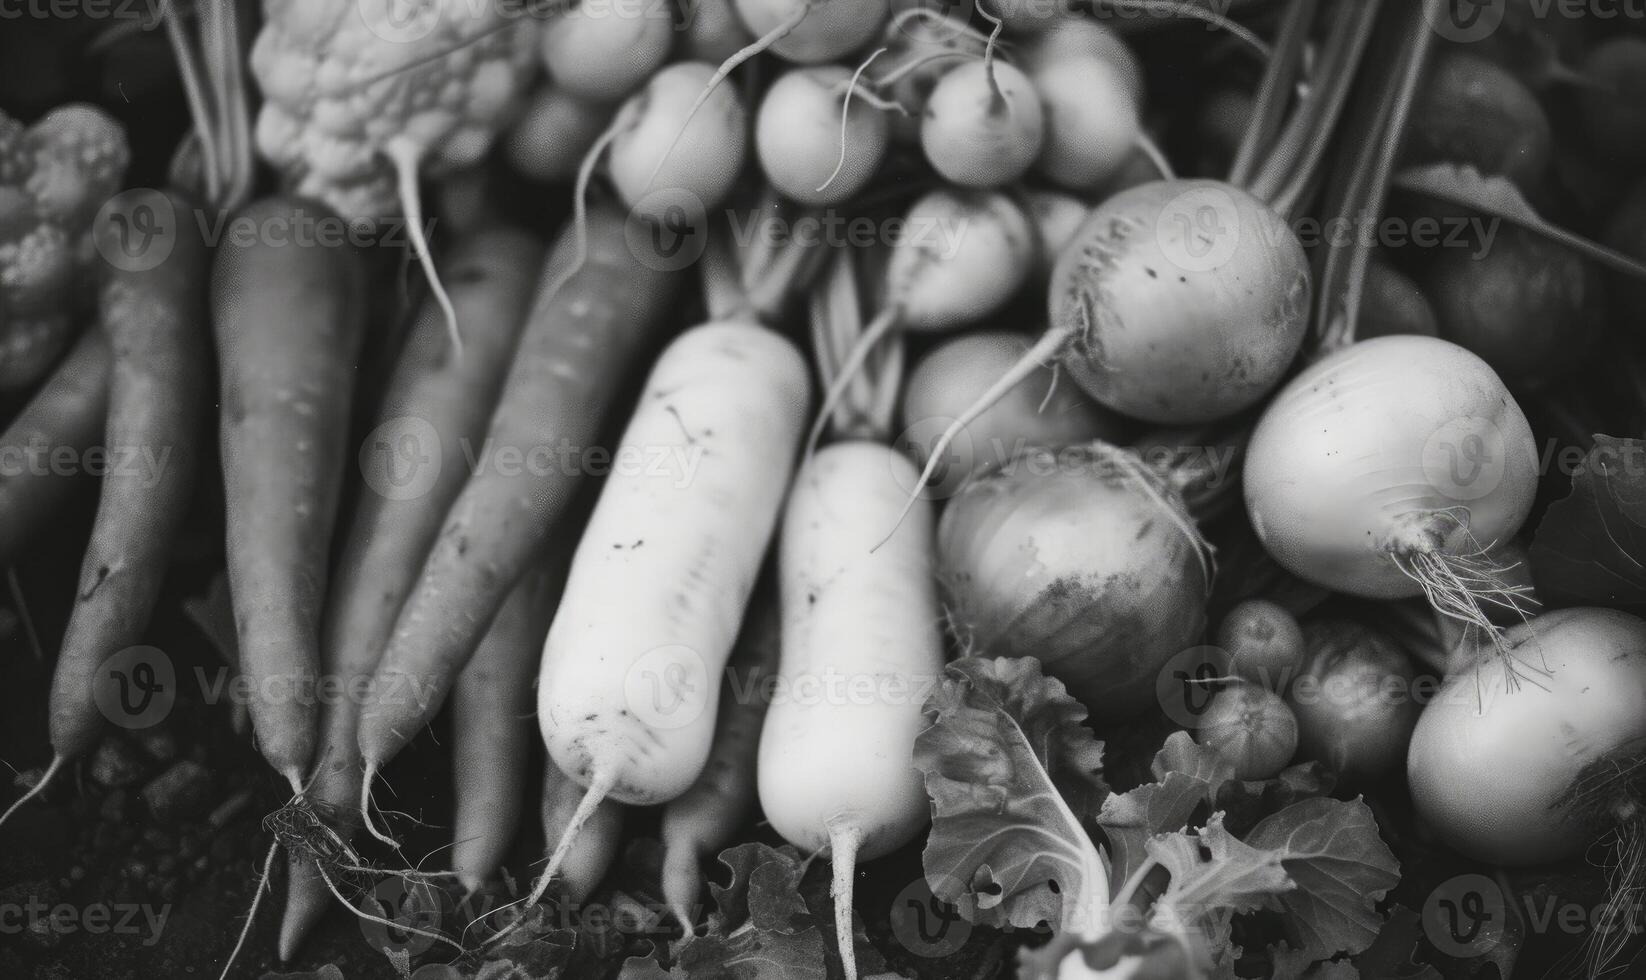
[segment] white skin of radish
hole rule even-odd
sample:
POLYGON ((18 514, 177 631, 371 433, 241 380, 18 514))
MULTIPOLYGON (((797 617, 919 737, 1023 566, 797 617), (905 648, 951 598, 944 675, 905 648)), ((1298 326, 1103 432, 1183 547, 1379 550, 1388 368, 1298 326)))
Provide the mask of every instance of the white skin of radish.
MULTIPOLYGON (((833 61, 864 47, 879 31, 888 14, 888 0, 814 0, 802 19, 784 38, 776 41, 769 50, 780 59, 799 64, 818 64, 833 61)), ((806 4, 801 0, 734 0, 737 10, 746 28, 755 37, 762 37, 795 15, 806 4)))
MULTIPOLYGON (((1051 370, 1042 369, 967 426, 964 436, 950 448, 956 458, 953 472, 938 480, 937 486, 957 490, 960 479, 987 466, 1003 463, 1018 449, 1030 445, 1065 446, 1098 439, 1115 440, 1127 429, 1125 421, 1090 401, 1071 384, 1054 384, 1051 370)), ((968 334, 943 343, 923 356, 909 376, 901 406, 904 429, 899 443, 920 465, 941 431, 1029 349, 1029 337, 1006 331, 986 331, 968 334)))
POLYGON ((832 445, 816 453, 797 476, 785 518, 781 544, 782 651, 777 692, 762 729, 758 762, 758 793, 764 813, 779 834, 806 852, 828 849, 830 825, 851 826, 863 832, 859 859, 880 856, 913 839, 927 822, 929 804, 912 756, 915 737, 924 726, 921 701, 943 663, 938 606, 931 571, 932 518, 929 503, 920 500, 893 536, 876 551, 870 551, 893 525, 918 474, 903 457, 883 445, 856 442, 832 445))
POLYGON ((1140 116, 1142 105, 1125 75, 1125 69, 1091 55, 1071 54, 1024 65, 1045 112, 1044 146, 1035 165, 1037 171, 1055 183, 1071 189, 1090 190, 1104 185, 1121 172, 1138 143, 1141 130, 1140 116))
POLYGON ((1124 414, 1162 425, 1198 424, 1227 417, 1259 402, 1280 380, 1300 347, 1307 324, 1310 290, 1307 259, 1299 240, 1281 218, 1245 191, 1215 180, 1157 181, 1116 194, 1099 205, 1054 266, 1048 301, 1052 329, 1072 331, 1075 345, 1061 360, 1069 375, 1096 400, 1124 414))
POLYGON ((1623 612, 1576 607, 1552 612, 1510 630, 1506 637, 1521 664, 1519 682, 1511 686, 1504 658, 1490 654, 1449 676, 1435 700, 1424 710, 1414 734, 1406 762, 1416 809, 1429 827, 1458 851, 1487 863, 1515 866, 1549 863, 1577 855, 1601 828, 1580 826, 1557 802, 1585 766, 1630 741, 1646 738, 1646 622, 1623 612))
POLYGON ((1055 191, 1031 190, 1026 194, 1032 223, 1036 232, 1037 246, 1036 269, 1042 277, 1049 276, 1056 261, 1063 251, 1074 239, 1091 212, 1091 207, 1076 197, 1055 191))
POLYGON ((1025 283, 1035 249, 1034 230, 1020 207, 1004 194, 943 188, 928 193, 911 206, 905 217, 906 239, 893 249, 887 268, 887 298, 901 308, 900 326, 917 331, 941 331, 974 323, 1003 306, 1025 283))
POLYGON ((838 64, 792 69, 777 78, 763 98, 755 120, 755 152, 771 184, 787 197, 808 204, 840 204, 855 195, 874 174, 885 155, 889 137, 885 112, 854 96, 846 116, 845 136, 842 140, 841 122, 846 88, 854 72, 838 64), (844 145, 844 164, 835 172, 844 145))
POLYGON ((944 52, 957 52, 973 58, 984 57, 986 40, 946 18, 912 17, 899 24, 889 25, 879 42, 889 49, 865 70, 864 78, 877 84, 879 79, 913 63, 923 62, 919 67, 901 75, 880 93, 909 113, 891 112, 888 119, 893 141, 903 145, 918 145, 921 116, 928 98, 943 74, 964 61, 963 57, 932 57, 944 52))
POLYGON ((1081 17, 1059 19, 1046 31, 1021 43, 1015 62, 1032 78, 1047 66, 1064 61, 1096 61, 1105 64, 1113 73, 1133 105, 1140 107, 1145 103, 1144 73, 1141 63, 1122 37, 1116 31, 1093 19, 1081 17))
POLYGON ((1326 357, 1295 377, 1271 402, 1251 437, 1244 472, 1246 499, 1253 527, 1271 555, 1293 574, 1328 588, 1369 598, 1397 598, 1419 595, 1422 589, 1392 561, 1389 550, 1420 542, 1424 526, 1434 525, 1442 537, 1434 543, 1447 554, 1468 554, 1515 536, 1531 509, 1537 481, 1537 451, 1528 421, 1495 373, 1478 356, 1441 339, 1409 335, 1367 339, 1326 357))
POLYGON ((731 0, 693 0, 681 43, 681 56, 686 59, 718 64, 736 53, 754 40, 742 23, 731 0))
POLYGON ((926 157, 939 174, 951 182, 968 187, 997 187, 1024 175, 1040 153, 1045 136, 1045 113, 1033 82, 1013 65, 998 61, 987 67, 982 61, 966 61, 945 72, 927 100, 921 120, 921 144, 926 157), (988 80, 992 69, 995 87, 988 80))
POLYGON ((620 100, 640 86, 667 60, 675 35, 673 21, 659 10, 640 16, 622 14, 612 9, 589 11, 580 6, 547 20, 540 35, 540 50, 543 62, 555 84, 586 99, 610 102, 620 100))
POLYGON ((628 466, 613 465, 576 552, 568 583, 545 644, 539 686, 539 720, 549 753, 562 771, 586 785, 602 772, 615 780, 610 796, 622 802, 649 806, 684 793, 701 772, 711 745, 722 673, 781 506, 788 468, 805 427, 810 396, 808 367, 797 348, 767 328, 722 322, 695 328, 678 338, 659 358, 613 459, 630 452, 628 466))
MULTIPOLYGON (((633 99, 642 107, 634 124, 616 135, 611 144, 607 167, 622 199, 632 209, 645 203, 648 194, 664 189, 675 189, 692 195, 705 209, 721 203, 735 184, 743 164, 747 147, 747 113, 734 85, 719 85, 681 133, 681 124, 695 99, 715 72, 713 66, 700 62, 676 62, 663 67, 633 99), (654 180, 650 179, 658 160, 679 132, 681 137, 654 180)), ((676 195, 664 194, 650 198, 661 206, 680 206, 676 195)))

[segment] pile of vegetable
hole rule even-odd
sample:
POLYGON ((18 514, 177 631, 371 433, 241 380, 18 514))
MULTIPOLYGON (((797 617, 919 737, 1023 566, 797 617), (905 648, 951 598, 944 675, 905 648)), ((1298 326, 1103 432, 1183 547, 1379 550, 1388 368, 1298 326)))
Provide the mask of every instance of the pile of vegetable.
MULTIPOLYGON (((235 916, 154 968, 247 977, 570 980, 1109 978, 1352 980, 1641 975, 1646 966, 1646 385, 1646 182, 1646 24, 1514 0, 1484 34, 1443 0, 1236 0, 1222 4, 719 0, 658 4, 265 3, 166 5, 157 31, 112 26, 72 51, 115 72, 146 50, 170 67, 135 103, 176 117, 150 132, 114 104, 0 105, 0 542, 20 681, 34 700, 7 723, 18 792, 0 818, 8 852, 64 811, 118 823, 146 758, 173 760, 180 729, 215 746, 141 789, 152 818, 244 840, 172 876, 132 857, 122 881, 196 890, 235 916), (238 777, 215 785, 203 761, 237 754, 238 777), (72 550, 72 575, 33 556, 72 550)), ((54 954, 49 921, 4 966, 27 972, 54 954)), ((64 855, 59 891, 96 901, 84 859, 64 855)))

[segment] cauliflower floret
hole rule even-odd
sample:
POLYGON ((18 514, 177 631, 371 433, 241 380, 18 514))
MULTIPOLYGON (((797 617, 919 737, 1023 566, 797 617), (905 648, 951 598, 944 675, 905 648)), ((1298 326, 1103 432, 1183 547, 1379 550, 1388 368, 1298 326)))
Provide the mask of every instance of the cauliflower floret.
POLYGON ((120 189, 130 154, 121 125, 100 109, 86 104, 61 105, 28 128, 0 111, 0 392, 28 386, 45 372, 71 340, 78 309, 90 291, 77 286, 92 277, 93 252, 86 246, 92 221, 100 207, 120 189))
POLYGON ((411 141, 424 168, 437 173, 457 168, 483 155, 525 92, 535 67, 538 22, 500 5, 475 5, 466 0, 384 0, 369 4, 342 4, 312 0, 267 0, 265 23, 251 51, 251 68, 266 99, 255 130, 258 150, 297 192, 319 198, 347 217, 381 219, 400 214, 393 166, 383 153, 393 140, 411 141))

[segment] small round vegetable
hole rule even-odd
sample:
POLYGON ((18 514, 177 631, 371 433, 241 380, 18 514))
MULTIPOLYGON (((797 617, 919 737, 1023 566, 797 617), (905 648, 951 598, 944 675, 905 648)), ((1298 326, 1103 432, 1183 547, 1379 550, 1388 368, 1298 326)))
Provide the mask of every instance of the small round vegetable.
POLYGON ((1437 314, 1441 336, 1479 355, 1508 383, 1517 387, 1534 387, 1560 379, 1574 369, 1592 348, 1605 325, 1605 286, 1600 272, 1576 252, 1535 233, 1515 227, 1503 227, 1489 249, 1445 248, 1435 249, 1423 267, 1424 284, 1437 314))
POLYGON ((683 22, 677 58, 719 64, 735 55, 753 40, 738 15, 732 0, 681 0, 681 15, 683 22))
POLYGON ((1603 87, 1602 91, 1585 91, 1579 101, 1580 117, 1590 142, 1603 157, 1606 165, 1621 169, 1636 169, 1646 161, 1646 38, 1617 36, 1602 42, 1593 49, 1580 70, 1582 75, 1603 87))
POLYGON ((1414 693, 1415 669, 1409 657, 1385 634, 1350 620, 1321 620, 1304 624, 1308 661, 1305 672, 1292 683, 1286 698, 1297 719, 1300 757, 1317 760, 1332 768, 1346 781, 1367 781, 1398 769, 1422 707, 1414 693))
MULTIPOLYGON (((746 111, 734 88, 723 86, 713 89, 700 111, 686 121, 693 100, 714 74, 713 66, 699 62, 675 62, 660 69, 621 111, 633 110, 634 116, 612 139, 608 165, 611 176, 625 204, 632 208, 640 207, 650 193, 660 189, 674 189, 691 194, 705 209, 719 204, 735 185, 744 161, 748 128, 746 111), (676 140, 674 153, 667 150, 676 140)), ((680 206, 667 195, 656 198, 662 205, 680 206)))
POLYGON ((902 107, 903 112, 890 114, 888 121, 893 139, 900 144, 913 145, 919 143, 921 118, 930 95, 941 77, 950 69, 968 59, 982 59, 987 43, 978 33, 948 18, 922 7, 901 12, 894 16, 883 31, 880 42, 887 52, 873 61, 865 71, 864 78, 890 100, 902 107))
POLYGON ((1035 230, 1038 247, 1036 265, 1042 277, 1049 277, 1057 260, 1069 244, 1073 242, 1092 210, 1086 203, 1070 195, 1053 191, 1033 190, 1026 194, 1029 215, 1035 230))
POLYGON ((1303 666, 1306 655, 1302 629, 1297 620, 1288 610, 1276 603, 1265 599, 1247 599, 1234 606, 1219 625, 1216 637, 1218 646, 1229 654, 1232 671, 1237 675, 1271 690, 1284 691, 1303 666))
POLYGON ((1548 170, 1553 148, 1550 120, 1533 92, 1510 71, 1484 58, 1452 49, 1437 56, 1417 97, 1402 153, 1408 162, 1418 164, 1441 162, 1469 164, 1487 174, 1506 176, 1522 188, 1535 188, 1548 170))
POLYGON ((921 331, 945 330, 974 323, 1003 306, 1025 284, 1034 253, 1034 230, 1026 214, 1011 198, 1002 193, 939 188, 914 201, 904 216, 905 239, 891 252, 886 275, 888 304, 899 309, 899 325, 921 331))
POLYGON ((947 180, 967 187, 993 187, 1013 181, 1025 173, 1041 151, 1045 130, 1044 111, 1033 84, 1021 71, 1009 64, 990 61, 965 62, 943 74, 926 103, 921 122, 921 145, 930 164, 947 180))
POLYGON ((1306 324, 1310 290, 1306 257, 1298 239, 1278 216, 1246 191, 1214 180, 1159 181, 1123 192, 1101 203, 1057 262, 1050 288, 1051 334, 1067 338, 1063 362, 1073 379, 1098 401, 1125 414, 1159 424, 1192 424, 1224 418, 1254 404, 1276 384, 1298 351, 1306 324))
POLYGON ((1419 336, 1389 336, 1358 342, 1323 358, 1294 378, 1273 400, 1253 432, 1244 469, 1246 501, 1254 529, 1272 556, 1287 570, 1318 585, 1370 599, 1425 595, 1440 611, 1494 631, 1481 606, 1511 601, 1485 551, 1489 545, 1514 537, 1530 512, 1537 485, 1538 458, 1531 429, 1520 409, 1491 368, 1477 356, 1447 341, 1419 336))
POLYGON ((528 177, 545 181, 565 181, 574 177, 582 159, 611 120, 613 110, 607 106, 578 97, 563 88, 551 84, 542 87, 534 95, 522 115, 504 137, 505 158, 516 171, 528 177))
MULTIPOLYGON (((953 443, 953 460, 940 487, 952 491, 971 475, 1006 462, 1021 449, 1034 445, 1056 448, 1098 439, 1117 440, 1128 427, 1124 421, 1096 405, 1071 386, 1055 384, 1050 370, 1020 386, 968 426, 965 439, 953 443)), ((934 348, 918 361, 905 387, 902 408, 904 431, 898 445, 919 464, 925 464, 930 444, 947 424, 1031 345, 1026 336, 1008 331, 985 331, 958 337, 934 348)))
POLYGON ((555 85, 585 99, 601 102, 617 102, 645 83, 667 60, 674 36, 672 19, 655 6, 647 6, 644 11, 620 10, 606 4, 582 4, 548 19, 539 34, 541 58, 555 85))
POLYGON ((1298 745, 1298 721, 1281 696, 1254 684, 1239 683, 1216 693, 1209 701, 1199 721, 1197 741, 1212 749, 1233 766, 1235 779, 1262 780, 1274 777, 1289 763, 1298 745))
POLYGON ((1002 467, 967 484, 945 507, 938 531, 938 566, 951 624, 964 648, 984 656, 1034 656, 1103 722, 1134 715, 1152 705, 1157 674, 1166 660, 1200 640, 1212 568, 1209 549, 1172 488, 1125 452, 1103 442, 1059 450, 1027 448, 1002 467))
POLYGON ((1143 101, 1142 71, 1134 55, 1114 32, 1093 20, 1072 17, 1058 22, 1054 28, 1026 43, 1020 60, 1046 110, 1046 137, 1036 170, 1059 185, 1073 189, 1096 189, 1119 173, 1142 135, 1140 117, 1143 101))
POLYGON ((735 6, 746 28, 757 37, 777 36, 768 46, 771 53, 787 61, 802 64, 819 64, 833 61, 861 48, 878 33, 889 9, 887 0, 735 0, 735 6))
POLYGON ((1368 267, 1355 336, 1359 339, 1392 335, 1413 334, 1433 337, 1439 334, 1435 311, 1421 288, 1411 278, 1380 259, 1374 259, 1368 267))
POLYGON ((1416 811, 1446 843, 1478 861, 1515 866, 1554 862, 1576 855, 1604 831, 1622 825, 1639 832, 1638 788, 1629 785, 1646 733, 1646 621, 1618 611, 1575 607, 1548 613, 1509 631, 1505 639, 1515 658, 1485 657, 1450 675, 1417 724, 1406 763, 1416 811))
POLYGON ((889 139, 887 119, 881 110, 858 98, 848 102, 848 88, 853 82, 853 71, 838 64, 794 68, 779 76, 765 94, 758 109, 755 126, 755 150, 766 177, 779 192, 801 203, 823 206, 843 203, 862 189, 883 161, 889 139))

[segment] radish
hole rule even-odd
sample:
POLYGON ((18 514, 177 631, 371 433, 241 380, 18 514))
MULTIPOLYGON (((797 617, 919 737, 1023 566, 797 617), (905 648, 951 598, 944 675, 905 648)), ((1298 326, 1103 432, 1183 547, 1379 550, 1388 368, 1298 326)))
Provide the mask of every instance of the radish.
POLYGON ((1142 69, 1122 39, 1103 24, 1084 18, 1068 18, 1024 44, 1019 61, 1045 108, 1045 146, 1035 168, 1059 186, 1090 191, 1113 179, 1121 170, 1136 147, 1153 151, 1139 121, 1144 99, 1142 69))
POLYGON ((638 13, 588 2, 546 20, 539 36, 539 52, 555 86, 576 96, 595 102, 614 102, 622 99, 645 83, 667 60, 673 40, 673 22, 653 5, 638 13))
POLYGON ((1518 866, 1552 863, 1573 857, 1609 829, 1638 844, 1642 814, 1638 786, 1641 746, 1646 743, 1646 621, 1618 611, 1577 607, 1551 612, 1511 629, 1503 639, 1510 658, 1486 656, 1448 676, 1439 693, 1418 719, 1406 760, 1415 809, 1437 836, 1465 855, 1492 864, 1518 866))
POLYGON ((1010 64, 998 63, 986 56, 984 60, 962 63, 943 74, 924 105, 920 129, 921 146, 932 167, 949 182, 969 187, 996 187, 1020 178, 1040 154, 1045 132, 1044 111, 1033 84, 1023 72, 1010 64))
POLYGON ((1415 665, 1387 634, 1351 620, 1316 620, 1303 625, 1308 660, 1305 669, 1289 686, 1286 696, 1298 722, 1300 758, 1318 760, 1334 770, 1343 781, 1361 783, 1381 777, 1399 768, 1422 706, 1417 694, 1415 665))
POLYGON ((912 763, 914 740, 924 726, 924 694, 942 670, 943 654, 931 568, 931 514, 923 501, 887 544, 870 550, 898 509, 915 471, 903 457, 879 443, 850 442, 828 446, 810 459, 799 473, 785 516, 780 555, 783 626, 779 689, 796 693, 771 705, 760 736, 757 793, 771 827, 805 853, 828 853, 833 866, 836 933, 847 980, 856 979, 852 921, 853 884, 857 861, 881 856, 916 839, 928 819, 928 801, 921 776, 912 763))
POLYGON ((1213 695, 1198 721, 1196 740, 1213 750, 1232 767, 1234 779, 1261 780, 1274 778, 1290 761, 1298 745, 1298 720, 1281 696, 1256 684, 1238 683, 1213 695))
POLYGON ((565 181, 575 177, 580 162, 612 120, 613 110, 608 106, 581 98, 556 85, 550 84, 542 87, 534 94, 521 116, 505 134, 503 141, 505 157, 514 170, 530 178, 546 181, 565 181))
POLYGON ((790 69, 776 79, 763 97, 755 120, 755 149, 765 176, 780 193, 801 203, 817 206, 839 205, 854 196, 874 175, 886 153, 889 137, 885 113, 861 99, 853 101, 854 72, 836 64, 790 69))
POLYGON ((1053 191, 1033 190, 1026 194, 1027 210, 1036 233, 1037 249, 1036 271, 1042 280, 1048 279, 1063 251, 1074 241, 1092 210, 1086 203, 1070 195, 1053 191))
POLYGON ((732 0, 680 0, 680 15, 683 21, 678 48, 679 60, 699 61, 717 64, 735 55, 753 40, 739 18, 732 0))
POLYGON ((1266 599, 1249 599, 1236 604, 1224 617, 1216 633, 1217 645, 1229 655, 1232 673, 1272 690, 1284 691, 1305 664, 1306 652, 1303 631, 1297 620, 1286 608, 1266 599))
POLYGON ((1034 656, 1104 722, 1134 715, 1153 704, 1157 675, 1167 659, 1200 641, 1213 571, 1210 548, 1187 514, 1177 491, 1125 451, 1099 441, 1059 451, 1033 447, 963 487, 944 509, 938 532, 938 573, 945 592, 948 621, 962 647, 980 656, 1034 656))
POLYGON ((726 58, 699 83, 676 90, 681 97, 690 90, 697 93, 682 114, 678 130, 670 141, 660 146, 646 186, 653 184, 700 109, 721 90, 721 84, 730 72, 749 59, 767 50, 788 61, 801 64, 819 64, 830 62, 862 46, 877 33, 887 14, 887 0, 733 0, 744 26, 758 38, 726 58))
MULTIPOLYGON (((582 821, 559 865, 559 879, 570 901, 577 904, 587 901, 608 873, 622 845, 622 833, 626 807, 614 800, 606 799, 582 821)), ((554 843, 564 838, 577 815, 586 795, 584 787, 564 773, 550 760, 545 766, 540 814, 545 840, 554 843)))
POLYGON ((644 451, 655 460, 652 473, 617 470, 608 478, 577 549, 566 589, 543 650, 537 715, 550 755, 561 770, 589 789, 560 841, 530 900, 539 899, 586 816, 607 797, 635 805, 655 805, 682 795, 702 773, 710 750, 722 673, 787 486, 789 461, 797 447, 811 390, 805 360, 790 342, 762 327, 724 322, 693 328, 671 344, 655 365, 618 451, 644 451))
POLYGON ((738 14, 749 31, 761 39, 755 43, 786 61, 802 64, 820 64, 836 60, 863 47, 877 34, 888 13, 888 0, 734 0, 738 14))
MULTIPOLYGON (((1126 422, 1091 402, 1071 385, 1057 383, 1049 370, 1034 379, 1024 384, 972 422, 952 449, 953 459, 937 486, 952 493, 968 477, 1007 462, 1017 451, 1031 444, 1056 448, 1102 438, 1114 441, 1128 429, 1126 422)), ((963 335, 933 348, 917 363, 905 386, 902 404, 903 432, 897 444, 919 465, 926 463, 928 446, 959 413, 1002 372, 1018 360, 1031 343, 1025 335, 1003 331, 988 331, 963 335)))
POLYGON ((842 360, 836 376, 831 380, 807 445, 816 444, 842 395, 877 345, 895 330, 946 331, 971 324, 1002 307, 1026 282, 1035 252, 1033 231, 1023 210, 1003 193, 942 188, 923 195, 908 209, 902 224, 903 236, 892 249, 885 275, 885 307, 865 328, 842 360))
POLYGON ((715 69, 702 62, 676 62, 663 67, 621 108, 613 125, 608 163, 609 174, 625 204, 642 215, 661 221, 669 218, 679 192, 685 192, 696 207, 713 208, 726 198, 738 179, 746 155, 748 122, 743 102, 736 92, 726 88, 706 89, 715 69), (706 94, 701 113, 690 102, 691 93, 701 90, 706 94), (647 198, 656 189, 675 192, 647 198))
POLYGON ((979 415, 1052 358, 1097 402, 1126 415, 1161 424, 1193 424, 1225 418, 1258 402, 1279 380, 1300 347, 1308 321, 1310 283, 1307 262, 1301 243, 1281 218, 1245 191, 1216 181, 1185 180, 1150 183, 1115 195, 1096 208, 1055 265, 1050 288, 1050 327, 1022 358, 952 424, 932 450, 927 470, 946 458, 947 444, 979 415))
POLYGON ((931 93, 945 72, 963 60, 983 58, 987 45, 986 39, 976 31, 954 20, 922 7, 897 12, 883 31, 880 42, 887 54, 866 67, 865 77, 884 97, 901 108, 901 112, 891 114, 888 119, 892 140, 905 145, 919 144, 920 122, 931 93))
POLYGON ((1495 373, 1477 356, 1444 340, 1410 335, 1375 338, 1350 345, 1320 360, 1292 380, 1269 405, 1250 439, 1244 473, 1246 501, 1254 530, 1275 560, 1298 577, 1350 595, 1384 599, 1424 594, 1439 611, 1497 634, 1481 603, 1518 607, 1520 592, 1502 582, 1485 550, 1515 535, 1530 512, 1537 486, 1538 454, 1528 422, 1495 373))

